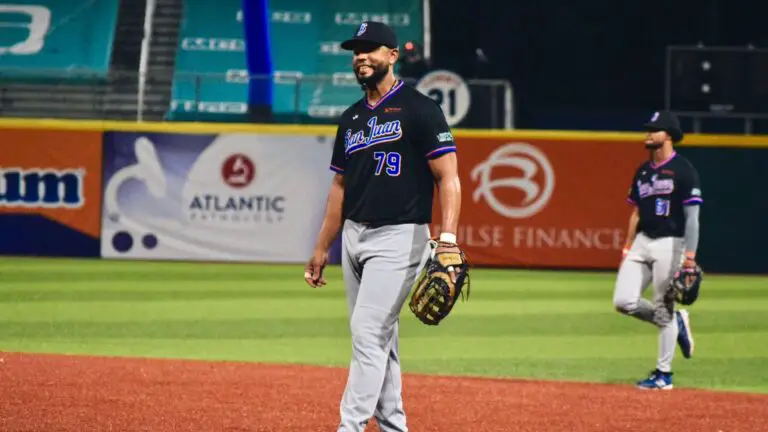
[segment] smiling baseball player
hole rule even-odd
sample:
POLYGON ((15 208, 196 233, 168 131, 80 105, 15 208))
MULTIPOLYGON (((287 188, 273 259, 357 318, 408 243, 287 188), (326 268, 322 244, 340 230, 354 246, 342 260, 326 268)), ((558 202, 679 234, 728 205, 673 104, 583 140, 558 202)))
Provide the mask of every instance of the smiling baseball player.
POLYGON ((672 362, 677 342, 685 359, 693 356, 694 342, 687 310, 674 311, 676 295, 673 282, 682 274, 689 282, 700 277, 700 270, 695 260, 699 234, 699 210, 702 198, 698 172, 688 160, 674 150, 673 144, 682 140, 683 134, 676 117, 668 112, 657 112, 645 126, 647 133, 645 144, 652 156, 637 169, 626 200, 635 206, 630 218, 624 255, 616 280, 613 302, 619 312, 653 324, 659 329, 658 356, 656 367, 647 378, 638 382, 637 387, 645 389, 672 389, 672 362), (650 283, 654 287, 652 303, 640 297, 650 283))
MULTIPOLYGON (((436 323, 448 310, 447 306, 436 318, 432 316, 433 299, 441 300, 438 287, 451 285, 446 281, 439 282, 443 263, 448 272, 461 273, 463 257, 456 238, 461 196, 455 143, 442 111, 434 101, 396 78, 392 69, 398 57, 396 36, 391 28, 382 23, 369 21, 361 24, 353 38, 342 43, 342 48, 353 51, 353 70, 366 95, 348 108, 340 118, 330 168, 335 174, 329 193, 327 207, 314 252, 305 270, 305 280, 312 288, 326 284, 322 275, 330 242, 342 228, 342 266, 350 316, 352 355, 347 383, 340 406, 339 432, 362 432, 373 415, 381 432, 407 432, 406 419, 403 403, 398 334, 399 314, 410 291, 424 266, 426 274, 413 294, 412 311, 427 323, 436 323), (436 184, 442 211, 442 232, 438 244, 430 241, 429 225, 432 220, 433 197, 436 184)), ((454 284, 461 286, 461 279, 454 274, 454 284)))

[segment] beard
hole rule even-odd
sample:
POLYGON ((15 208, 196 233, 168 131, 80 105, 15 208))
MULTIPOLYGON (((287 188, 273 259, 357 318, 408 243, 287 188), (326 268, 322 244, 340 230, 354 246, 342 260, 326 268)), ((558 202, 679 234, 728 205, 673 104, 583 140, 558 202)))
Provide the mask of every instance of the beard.
POLYGON ((646 141, 645 143, 645 147, 646 149, 655 150, 660 148, 663 146, 663 142, 655 141, 646 141))
POLYGON ((359 84, 360 84, 363 90, 370 89, 374 89, 384 78, 387 74, 388 70, 388 65, 371 65, 372 72, 369 76, 365 77, 359 75, 357 71, 355 71, 355 75, 359 84))

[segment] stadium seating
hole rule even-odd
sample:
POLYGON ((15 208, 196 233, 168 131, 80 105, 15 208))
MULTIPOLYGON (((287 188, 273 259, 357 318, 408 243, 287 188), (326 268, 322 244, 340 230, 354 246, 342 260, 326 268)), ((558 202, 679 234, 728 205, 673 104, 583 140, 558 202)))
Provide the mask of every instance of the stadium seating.
MULTIPOLYGON (((135 119, 139 110, 139 64, 145 20, 146 0, 14 0, 0 6, 0 116, 135 119)), ((148 49, 147 77, 143 87, 143 120, 241 121, 250 119, 248 106, 257 104, 251 99, 265 92, 249 84, 245 26, 248 20, 243 13, 244 0, 156 0, 148 49)), ((370 0, 362 13, 356 3, 349 0, 270 0, 267 16, 269 37, 263 42, 270 50, 272 78, 267 74, 250 79, 266 81, 274 121, 309 121, 317 123, 330 121, 362 94, 350 71, 350 54, 339 47, 340 40, 350 37, 363 20, 379 20, 394 25, 402 41, 422 38, 422 14, 420 3, 407 0, 370 0)))
MULTIPOLYGON (((358 4, 343 0, 321 2, 314 0, 271 0, 269 4, 269 44, 274 76, 272 87, 272 111, 278 116, 308 116, 316 119, 336 115, 361 96, 359 88, 351 75, 350 54, 338 48, 340 41, 350 37, 362 20, 373 19, 387 22, 396 27, 400 38, 404 40, 422 38, 422 14, 419 2, 406 1, 376 0, 366 4, 367 13, 360 13, 358 4)), ((243 29, 242 0, 199 0, 185 2, 176 58, 171 107, 167 117, 171 120, 193 119, 197 120, 242 121, 248 111, 248 70, 246 59, 246 42, 243 29)), ((251 79, 270 79, 265 76, 251 79)))
POLYGON ((62 75, 88 80, 105 80, 108 75, 113 41, 115 37, 119 0, 76 1, 70 0, 15 0, 11 3, 0 4, 0 22, 3 30, 0 34, 0 72, 3 76, 27 80, 60 80, 62 75))
POLYGON ((168 119, 185 119, 185 113, 191 113, 198 119, 198 112, 210 115, 220 114, 241 119, 247 110, 247 79, 243 81, 236 78, 244 71, 247 75, 244 45, 244 34, 242 24, 238 18, 242 4, 242 0, 212 0, 206 1, 184 2, 182 23, 179 32, 172 91, 172 104, 168 119))

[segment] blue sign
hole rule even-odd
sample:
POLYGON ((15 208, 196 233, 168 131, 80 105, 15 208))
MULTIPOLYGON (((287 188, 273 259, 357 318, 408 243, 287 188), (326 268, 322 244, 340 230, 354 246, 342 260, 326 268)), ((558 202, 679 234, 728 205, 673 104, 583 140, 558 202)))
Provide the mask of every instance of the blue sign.
MULTIPOLYGON (((245 34, 246 59, 250 76, 271 76, 273 71, 271 60, 269 29, 269 14, 267 0, 242 0, 242 12, 245 34)), ((259 107, 263 110, 272 108, 272 85, 271 80, 249 80, 249 104, 252 109, 259 107)))
POLYGON ((12 4, 0 4, 0 74, 23 77, 61 76, 62 72, 92 78, 106 78, 109 70, 113 40, 115 35, 118 11, 118 0, 14 0, 12 4))

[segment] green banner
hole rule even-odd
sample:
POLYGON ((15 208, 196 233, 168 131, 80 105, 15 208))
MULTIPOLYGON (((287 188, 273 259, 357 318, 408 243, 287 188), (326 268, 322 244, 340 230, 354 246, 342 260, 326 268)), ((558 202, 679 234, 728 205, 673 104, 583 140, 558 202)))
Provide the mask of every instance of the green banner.
POLYGON ((84 0, 15 0, 0 4, 0 73, 5 76, 11 76, 22 80, 41 79, 61 80, 61 76, 75 76, 79 79, 108 79, 113 40, 115 36, 119 5, 117 0, 88 1, 84 0))

